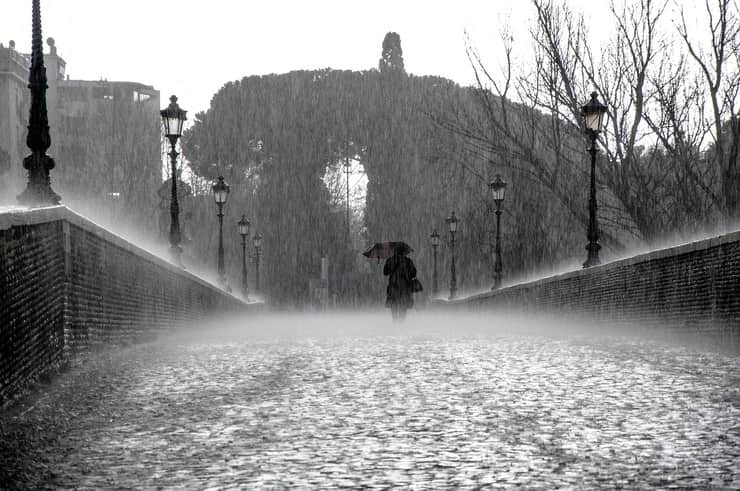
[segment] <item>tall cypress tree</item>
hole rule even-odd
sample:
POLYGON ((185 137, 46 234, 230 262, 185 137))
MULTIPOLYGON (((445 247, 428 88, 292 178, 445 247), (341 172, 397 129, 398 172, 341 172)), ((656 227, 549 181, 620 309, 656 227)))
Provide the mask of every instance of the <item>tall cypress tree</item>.
POLYGON ((395 32, 388 32, 385 37, 382 44, 382 54, 379 63, 379 70, 383 73, 401 73, 405 74, 405 71, 400 36, 395 32))

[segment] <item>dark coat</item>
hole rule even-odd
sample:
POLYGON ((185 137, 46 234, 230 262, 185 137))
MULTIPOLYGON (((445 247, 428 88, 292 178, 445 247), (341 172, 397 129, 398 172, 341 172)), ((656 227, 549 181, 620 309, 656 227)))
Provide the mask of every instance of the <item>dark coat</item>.
POLYGON ((406 256, 397 254, 387 259, 385 263, 383 272, 385 276, 389 276, 389 281, 387 289, 387 299, 386 303, 389 307, 395 305, 411 308, 413 304, 412 280, 416 277, 417 273, 415 266, 412 260, 406 256))

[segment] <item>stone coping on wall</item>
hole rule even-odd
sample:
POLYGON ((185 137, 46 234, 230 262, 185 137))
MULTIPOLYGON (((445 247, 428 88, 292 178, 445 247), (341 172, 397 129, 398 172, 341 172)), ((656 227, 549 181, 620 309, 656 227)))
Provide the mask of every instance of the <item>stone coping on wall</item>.
POLYGON ((596 266, 571 271, 546 277, 536 280, 513 284, 501 288, 451 300, 443 298, 434 298, 433 303, 440 305, 462 305, 469 301, 494 297, 503 291, 514 291, 520 289, 534 287, 578 277, 598 274, 607 272, 611 270, 636 264, 649 262, 669 257, 675 257, 699 251, 706 250, 729 243, 740 242, 740 231, 736 231, 679 245, 673 246, 612 261, 596 266))
POLYGON ((218 294, 227 296, 247 306, 254 304, 244 302, 241 298, 229 293, 198 276, 134 244, 122 237, 98 225, 89 219, 62 205, 48 207, 32 208, 14 207, 0 208, 0 230, 6 230, 15 226, 26 226, 59 221, 63 221, 96 235, 114 245, 152 263, 200 284, 218 294))

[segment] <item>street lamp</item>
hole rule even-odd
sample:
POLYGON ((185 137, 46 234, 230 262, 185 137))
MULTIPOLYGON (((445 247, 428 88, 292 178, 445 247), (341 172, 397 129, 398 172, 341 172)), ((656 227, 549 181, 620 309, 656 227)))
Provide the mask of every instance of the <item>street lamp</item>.
POLYGON ((490 182, 488 186, 496 206, 496 239, 495 252, 494 275, 494 282, 492 288, 494 290, 500 287, 502 282, 502 268, 501 245, 500 228, 501 206, 504 200, 507 183, 501 179, 501 175, 497 174, 495 180, 490 182))
POLYGON ((245 299, 248 299, 248 275, 246 259, 246 241, 249 234, 250 224, 249 220, 247 220, 245 215, 242 216, 238 223, 238 230, 242 240, 241 241, 243 255, 242 268, 242 289, 245 299))
POLYGON ((219 176, 217 182, 212 187, 215 201, 218 207, 219 229, 218 262, 218 270, 219 280, 222 286, 226 286, 226 282, 224 260, 223 233, 223 207, 227 200, 230 189, 228 185, 224 181, 223 176, 219 176))
POLYGON ((32 154, 23 159, 23 166, 28 172, 28 183, 26 188, 17 198, 19 203, 33 207, 38 207, 58 205, 62 198, 52 190, 50 183, 50 170, 56 166, 53 159, 46 155, 46 150, 51 146, 46 98, 47 80, 43 54, 41 24, 40 4, 39 0, 33 0, 32 7, 32 46, 31 65, 29 73, 30 105, 28 131, 26 143, 32 154))
POLYGON ((435 228, 430 236, 433 253, 433 266, 432 289, 432 293, 437 295, 438 291, 438 277, 437 260, 437 256, 440 239, 440 237, 438 233, 435 228))
POLYGON ((599 134, 602 130, 603 122, 603 117, 607 110, 607 107, 599 102, 597 92, 592 92, 590 101, 586 105, 582 106, 581 111, 584 121, 585 132, 591 138, 591 146, 589 150, 591 157, 590 189, 589 208, 588 243, 586 247, 588 253, 587 260, 583 263, 583 267, 586 268, 600 264, 599 254, 600 246, 598 243, 599 233, 596 214, 597 210, 595 176, 596 155, 598 151, 596 143, 599 134))
POLYGON ((179 223, 179 207, 177 195, 177 161, 178 153, 175 148, 178 140, 181 136, 184 122, 186 119, 186 111, 181 109, 177 103, 177 97, 173 94, 170 98, 170 103, 168 107, 160 111, 163 124, 164 133, 170 142, 171 150, 169 154, 171 163, 171 191, 170 210, 171 220, 169 238, 171 246, 170 249, 173 259, 177 265, 182 266, 181 258, 182 248, 180 247, 181 239, 181 235, 179 223))
POLYGON ((452 211, 450 216, 445 220, 448 225, 450 234, 451 260, 450 283, 450 293, 449 300, 453 300, 455 298, 457 289, 456 284, 455 252, 455 234, 457 231, 457 226, 458 220, 455 215, 455 211, 452 211))
POLYGON ((260 293, 260 262, 262 242, 262 237, 259 232, 254 235, 253 239, 253 243, 255 250, 255 287, 258 294, 260 293))

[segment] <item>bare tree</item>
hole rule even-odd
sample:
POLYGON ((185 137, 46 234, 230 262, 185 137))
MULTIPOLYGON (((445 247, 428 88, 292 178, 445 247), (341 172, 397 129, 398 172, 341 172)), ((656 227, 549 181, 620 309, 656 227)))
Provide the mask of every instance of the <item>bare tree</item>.
POLYGON ((740 212, 740 176, 738 172, 738 148, 740 144, 740 127, 737 100, 740 89, 740 21, 738 17, 738 4, 731 0, 705 0, 704 6, 708 17, 708 45, 704 46, 700 41, 691 36, 687 25, 685 11, 681 9, 678 31, 686 46, 689 56, 699 68, 704 84, 704 91, 698 92, 695 102, 705 115, 713 148, 709 156, 711 163, 720 179, 720 192, 709 194, 727 219, 736 220, 740 212))
POLYGON ((599 219, 605 241, 615 249, 633 234, 651 243, 667 232, 692 231, 719 214, 735 219, 740 211, 740 173, 737 168, 740 127, 737 110, 737 97, 740 86, 738 63, 740 40, 736 0, 706 0, 705 7, 709 17, 708 55, 689 35, 684 13, 680 10, 679 37, 671 35, 669 0, 640 0, 610 4, 614 31, 611 41, 600 50, 592 49, 585 21, 560 0, 532 0, 535 14, 531 34, 534 61, 527 66, 514 68, 511 36, 502 34, 504 63, 491 71, 469 41, 466 50, 477 81, 476 95, 482 114, 461 116, 457 108, 438 118, 443 126, 466 138, 471 151, 494 164, 508 166, 550 191, 581 224, 586 222, 584 201, 580 197, 585 171, 580 107, 594 89, 608 108, 604 130, 600 137, 604 155, 599 164, 599 219))
MULTIPOLYGON (((573 216, 585 227, 587 216, 581 190, 585 189, 585 157, 580 110, 590 85, 599 88, 597 66, 586 41, 587 34, 583 20, 565 6, 559 6, 549 0, 533 0, 537 18, 531 32, 535 50, 534 65, 527 70, 515 71, 512 59, 512 37, 502 33, 505 63, 496 71, 489 70, 471 43, 467 44, 467 52, 477 80, 476 95, 484 115, 461 115, 456 110, 438 118, 442 125, 466 138, 472 151, 483 157, 492 154, 498 157, 493 164, 507 166, 552 193, 573 216)), ((633 191, 618 193, 629 188, 624 177, 614 172, 626 172, 622 166, 606 166, 602 180, 611 192, 601 206, 601 221, 605 225, 602 235, 613 249, 623 249, 623 232, 644 234, 642 223, 629 215, 637 206, 628 207, 619 201, 633 199, 633 191)), ((614 116, 616 112, 610 111, 614 126, 622 135, 633 128, 614 116)), ((638 134, 631 139, 623 138, 629 147, 618 146, 624 155, 631 155, 638 139, 638 134)), ((606 141, 607 161, 612 161, 615 145, 606 141)), ((616 88, 608 92, 616 98, 616 88)))

